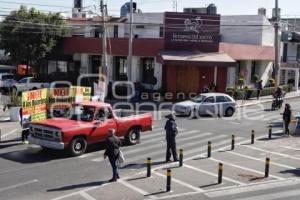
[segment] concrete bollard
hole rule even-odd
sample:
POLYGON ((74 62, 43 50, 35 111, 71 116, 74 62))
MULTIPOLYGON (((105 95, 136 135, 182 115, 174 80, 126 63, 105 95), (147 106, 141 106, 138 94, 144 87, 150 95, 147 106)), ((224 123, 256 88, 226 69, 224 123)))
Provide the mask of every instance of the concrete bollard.
POLYGON ((212 147, 210 140, 208 143, 208 148, 207 157, 210 158, 211 156, 211 147, 212 149, 211 145, 212 147))
POLYGON ((151 177, 151 168, 152 162, 151 158, 147 158, 147 177, 151 177))
POLYGON ((266 158, 265 165, 265 178, 269 177, 269 173, 270 163, 270 158, 266 158))
POLYGON ((231 146, 231 150, 234 150, 235 146, 235 135, 232 135, 231 146))
POLYGON ((221 184, 222 183, 223 169, 223 164, 221 163, 219 163, 218 174, 218 184, 221 184))
POLYGON ((183 165, 183 149, 180 149, 179 154, 179 166, 182 167, 183 165))
POLYGON ((269 128, 269 132, 268 137, 270 139, 272 139, 272 126, 270 124, 269 128))
POLYGON ((167 171, 167 181, 166 190, 167 192, 171 191, 171 171, 169 168, 167 171))
POLYGON ((252 130, 251 139, 251 144, 254 144, 255 136, 255 132, 256 131, 252 130))

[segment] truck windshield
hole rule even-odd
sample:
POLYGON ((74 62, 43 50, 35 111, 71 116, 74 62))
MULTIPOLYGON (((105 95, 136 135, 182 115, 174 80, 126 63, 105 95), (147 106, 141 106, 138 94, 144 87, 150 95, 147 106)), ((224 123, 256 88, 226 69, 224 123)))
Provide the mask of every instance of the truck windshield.
POLYGON ((95 111, 95 108, 93 107, 84 106, 76 105, 77 106, 73 106, 70 110, 71 118, 72 120, 83 121, 89 122, 93 120, 95 111))

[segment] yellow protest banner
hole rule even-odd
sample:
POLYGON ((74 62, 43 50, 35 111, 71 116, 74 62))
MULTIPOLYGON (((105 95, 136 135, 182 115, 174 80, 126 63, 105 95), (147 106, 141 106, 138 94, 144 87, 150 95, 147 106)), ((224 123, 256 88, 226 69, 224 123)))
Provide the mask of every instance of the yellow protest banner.
POLYGON ((48 93, 48 89, 39 89, 41 90, 36 90, 32 91, 22 92, 22 119, 23 129, 24 127, 25 129, 29 122, 34 122, 43 120, 47 119, 47 113, 48 93))

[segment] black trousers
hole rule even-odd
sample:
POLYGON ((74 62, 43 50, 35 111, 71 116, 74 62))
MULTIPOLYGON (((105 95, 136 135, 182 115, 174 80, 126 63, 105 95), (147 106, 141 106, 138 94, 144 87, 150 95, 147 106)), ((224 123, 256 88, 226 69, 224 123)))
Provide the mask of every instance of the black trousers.
POLYGON ((166 157, 166 161, 169 161, 171 157, 171 153, 173 156, 174 161, 178 160, 176 146, 176 142, 175 138, 171 138, 173 139, 167 139, 167 146, 166 157))
POLYGON ((22 134, 21 137, 23 142, 26 141, 27 141, 29 133, 29 130, 22 130, 22 134))
POLYGON ((289 134, 288 135, 290 134, 289 129, 289 127, 290 121, 284 121, 285 130, 285 134, 289 134))
POLYGON ((259 88, 257 91, 257 99, 259 99, 261 94, 261 90, 259 88))
POLYGON ((116 180, 117 178, 118 180, 119 176, 117 169, 116 161, 118 157, 113 155, 110 155, 108 156, 109 160, 110 163, 112 168, 113 176, 112 178, 116 180))

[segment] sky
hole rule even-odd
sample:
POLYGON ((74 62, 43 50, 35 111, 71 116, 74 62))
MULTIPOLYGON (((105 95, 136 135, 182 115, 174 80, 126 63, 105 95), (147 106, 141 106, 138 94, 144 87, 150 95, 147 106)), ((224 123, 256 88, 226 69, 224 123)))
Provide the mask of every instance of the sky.
MULTIPOLYGON (((267 15, 271 17, 272 9, 275 5, 275 0, 177 0, 177 10, 182 11, 184 7, 201 7, 209 5, 210 3, 214 3, 218 9, 218 13, 222 15, 257 14, 258 7, 265 7, 267 10, 267 15)), ((18 8, 22 4, 26 5, 29 7, 34 7, 40 10, 44 11, 63 12, 67 15, 70 15, 73 4, 73 0, 0 0, 0 15, 7 15, 10 11, 18 8), (41 4, 39 5, 33 5, 35 4, 41 4)), ((173 11, 173 0, 136 0, 138 8, 145 12, 156 12, 173 11)), ((279 0, 279 6, 282 10, 282 16, 285 17, 296 17, 294 16, 300 17, 300 4, 299 0, 279 0)), ((104 0, 107 2, 109 15, 119 16, 120 7, 129 0, 104 0)), ((97 10, 100 0, 83 0, 83 5, 87 6, 87 10, 99 13, 99 9, 97 10)))

